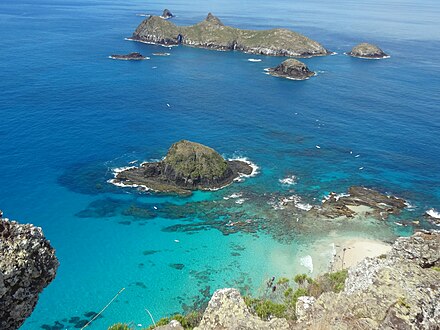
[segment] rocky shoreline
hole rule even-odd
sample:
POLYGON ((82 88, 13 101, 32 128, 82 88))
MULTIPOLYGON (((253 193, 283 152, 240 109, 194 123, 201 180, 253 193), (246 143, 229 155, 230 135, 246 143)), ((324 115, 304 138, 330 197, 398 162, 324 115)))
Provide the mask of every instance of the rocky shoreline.
POLYGON ((259 30, 243 30, 236 28, 226 26, 215 16, 209 13, 205 20, 193 26, 178 26, 157 16, 152 16, 144 20, 137 28, 130 39, 135 41, 159 44, 169 46, 181 44, 196 47, 220 50, 235 50, 247 53, 274 56, 293 56, 304 57, 330 55, 330 52, 317 42, 306 37, 298 33, 285 29, 259 30))
MULTIPOLYGON (((194 330, 238 329, 247 330, 330 329, 338 330, 359 329, 438 329, 440 325, 440 275, 440 231, 419 232, 410 237, 398 238, 388 253, 372 258, 367 258, 346 272, 330 273, 314 280, 303 275, 294 277, 299 287, 295 292, 296 296, 293 306, 288 303, 282 304, 268 300, 257 300, 248 297, 244 299, 237 289, 229 288, 216 290, 199 319, 191 319, 195 325, 194 330), (338 283, 338 287, 318 288, 317 283, 325 284, 338 283), (248 303, 256 300, 257 311, 252 306, 248 303), (288 313, 292 309, 294 316, 288 313), (303 284, 308 281, 308 285, 303 284)), ((272 288, 275 283, 280 291, 285 286, 282 296, 290 297, 288 279, 273 279, 269 281, 272 288)), ((159 330, 184 329, 179 321, 173 320, 167 324, 154 328, 159 330)), ((185 317, 179 315, 179 320, 188 321, 185 317)))
POLYGON ((170 193, 175 193, 183 195, 191 194, 191 191, 198 190, 216 190, 224 187, 230 184, 244 175, 247 176, 252 175, 254 170, 248 162, 240 160, 226 160, 214 150, 198 143, 182 140, 172 145, 164 159, 158 162, 143 163, 138 167, 130 167, 122 170, 115 173, 115 178, 110 182, 116 185, 132 187, 142 187, 159 192, 170 193))

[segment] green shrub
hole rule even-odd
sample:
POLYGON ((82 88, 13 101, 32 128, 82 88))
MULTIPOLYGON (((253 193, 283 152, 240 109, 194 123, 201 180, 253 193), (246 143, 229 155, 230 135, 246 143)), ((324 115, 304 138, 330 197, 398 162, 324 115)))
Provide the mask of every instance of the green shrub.
POLYGON ((263 320, 268 320, 272 317, 276 317, 280 318, 285 317, 285 313, 287 309, 286 305, 273 302, 269 300, 247 297, 245 297, 244 300, 246 304, 250 309, 253 312, 263 320))
POLYGON ((146 330, 150 330, 154 329, 159 326, 162 326, 167 325, 173 320, 175 320, 179 322, 185 330, 191 330, 199 324, 202 316, 203 315, 199 312, 194 311, 186 315, 178 314, 177 314, 167 317, 162 318, 157 321, 155 327, 154 325, 150 325, 146 330))
POLYGON ((290 303, 293 307, 295 307, 297 302, 298 298, 302 296, 307 296, 308 294, 308 290, 305 288, 297 288, 299 289, 295 290, 292 296, 290 303))
POLYGON ((435 266, 431 268, 434 270, 440 272, 440 267, 437 267, 435 266))
POLYGON ((277 281, 277 285, 280 285, 285 284, 289 282, 289 279, 284 277, 282 277, 277 281))
POLYGON ((108 330, 132 330, 132 328, 127 324, 122 323, 119 323, 115 324, 109 327, 108 330))

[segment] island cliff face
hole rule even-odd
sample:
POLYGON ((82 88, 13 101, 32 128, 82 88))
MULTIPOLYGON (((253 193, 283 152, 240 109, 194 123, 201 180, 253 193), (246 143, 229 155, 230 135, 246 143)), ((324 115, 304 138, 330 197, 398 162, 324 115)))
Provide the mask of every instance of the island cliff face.
POLYGON ((22 225, 4 218, 0 218, 0 329, 18 329, 23 323, 26 318, 30 316, 37 303, 38 297, 42 290, 54 279, 59 264, 54 251, 49 242, 44 236, 41 229, 30 224, 22 225))
POLYGON ((152 16, 142 22, 133 34, 132 40, 150 43, 155 43, 165 45, 175 45, 182 44, 197 47, 221 50, 239 50, 247 53, 277 56, 311 56, 328 55, 329 53, 324 47, 317 42, 295 32, 285 29, 259 30, 243 30, 226 26, 216 17, 209 13, 205 20, 192 26, 177 26, 171 22, 163 19, 157 16, 152 16))
POLYGON ((113 181, 116 184, 130 186, 143 186, 161 192, 172 192, 182 194, 187 194, 194 190, 202 190, 217 189, 229 184, 242 174, 246 175, 250 175, 253 170, 249 164, 243 161, 233 160, 232 161, 226 160, 214 150, 198 143, 182 140, 172 145, 163 161, 158 162, 144 163, 139 167, 133 167, 118 173, 113 181))
POLYGON ((315 73, 308 68, 305 64, 297 60, 293 59, 287 59, 275 68, 271 68, 268 70, 269 74, 273 75, 273 76, 286 78, 296 80, 304 80, 315 75, 315 73))

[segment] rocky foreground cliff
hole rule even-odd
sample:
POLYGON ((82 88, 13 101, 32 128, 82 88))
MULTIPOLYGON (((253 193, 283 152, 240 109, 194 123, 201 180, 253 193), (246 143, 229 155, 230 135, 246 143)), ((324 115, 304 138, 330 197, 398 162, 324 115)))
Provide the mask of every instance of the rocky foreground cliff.
POLYGON ((54 279, 59 264, 54 251, 49 242, 44 236, 41 228, 29 224, 23 225, 5 218, 0 218, 0 329, 14 330, 19 328, 27 317, 32 313, 37 303, 39 295, 46 286, 54 279))
POLYGON ((221 50, 236 50, 248 53, 276 56, 313 56, 328 55, 329 53, 321 44, 298 33, 285 29, 257 30, 244 30, 226 26, 216 17, 209 13, 206 19, 199 23, 192 26, 179 26, 158 16, 152 16, 142 22, 137 28, 133 34, 132 39, 137 41, 160 44, 169 46, 182 44, 197 47, 221 50))
MULTIPOLYGON (((366 329, 440 329, 440 232, 419 232, 411 237, 397 239, 389 253, 376 258, 368 258, 349 270, 343 290, 339 292, 328 291, 314 297, 306 295, 307 290, 297 291, 303 294, 297 298, 295 314, 293 318, 288 319, 271 315, 263 320, 254 314, 237 289, 220 289, 215 292, 201 318, 199 325, 193 329, 202 330, 214 330, 223 329, 239 330, 328 329, 343 330, 366 329)), ((177 321, 157 328, 162 330, 171 329, 184 329, 177 321)), ((317 283, 309 279, 312 285, 317 283)), ((272 309, 268 307, 266 313, 272 309)))

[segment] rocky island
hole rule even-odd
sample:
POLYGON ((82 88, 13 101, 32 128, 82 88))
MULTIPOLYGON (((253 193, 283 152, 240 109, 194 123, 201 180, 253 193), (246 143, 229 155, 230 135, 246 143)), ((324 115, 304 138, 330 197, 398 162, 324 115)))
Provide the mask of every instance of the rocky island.
POLYGON ((276 67, 268 69, 269 74, 276 77, 281 77, 294 80, 305 80, 315 75, 315 72, 309 70, 309 68, 303 63, 295 59, 287 59, 280 64, 276 67))
POLYGON ((157 16, 152 16, 144 20, 137 28, 129 40, 171 46, 181 44, 196 47, 220 50, 236 50, 248 53, 276 56, 319 56, 330 54, 321 44, 298 33, 285 29, 257 30, 244 30, 226 26, 215 16, 209 13, 205 20, 192 26, 178 26, 157 16))
POLYGON ((44 236, 41 229, 30 224, 23 225, 0 216, 0 329, 7 329, 14 330, 19 328, 23 323, 26 318, 30 316, 37 303, 39 295, 43 290, 55 277, 59 263, 55 255, 55 252, 50 243, 44 236))
POLYGON ((176 193, 181 194, 189 194, 194 190, 211 190, 218 189, 230 184, 236 179, 243 175, 251 175, 253 171, 252 166, 247 162, 239 160, 226 160, 214 150, 208 147, 198 143, 182 140, 172 145, 169 150, 165 158, 160 162, 143 163, 138 167, 131 167, 116 173, 111 183, 122 186, 143 187, 160 192, 176 193))
POLYGON ((117 54, 111 55, 110 54, 109 58, 119 60, 143 60, 148 59, 148 58, 137 52, 135 52, 131 53, 122 55, 117 54))
POLYGON ((375 45, 367 43, 362 43, 353 47, 351 51, 346 54, 353 57, 354 57, 370 59, 379 59, 388 58, 389 56, 378 47, 375 45))
POLYGON ((165 19, 169 19, 175 16, 167 9, 164 9, 163 14, 162 12, 161 18, 165 19))

